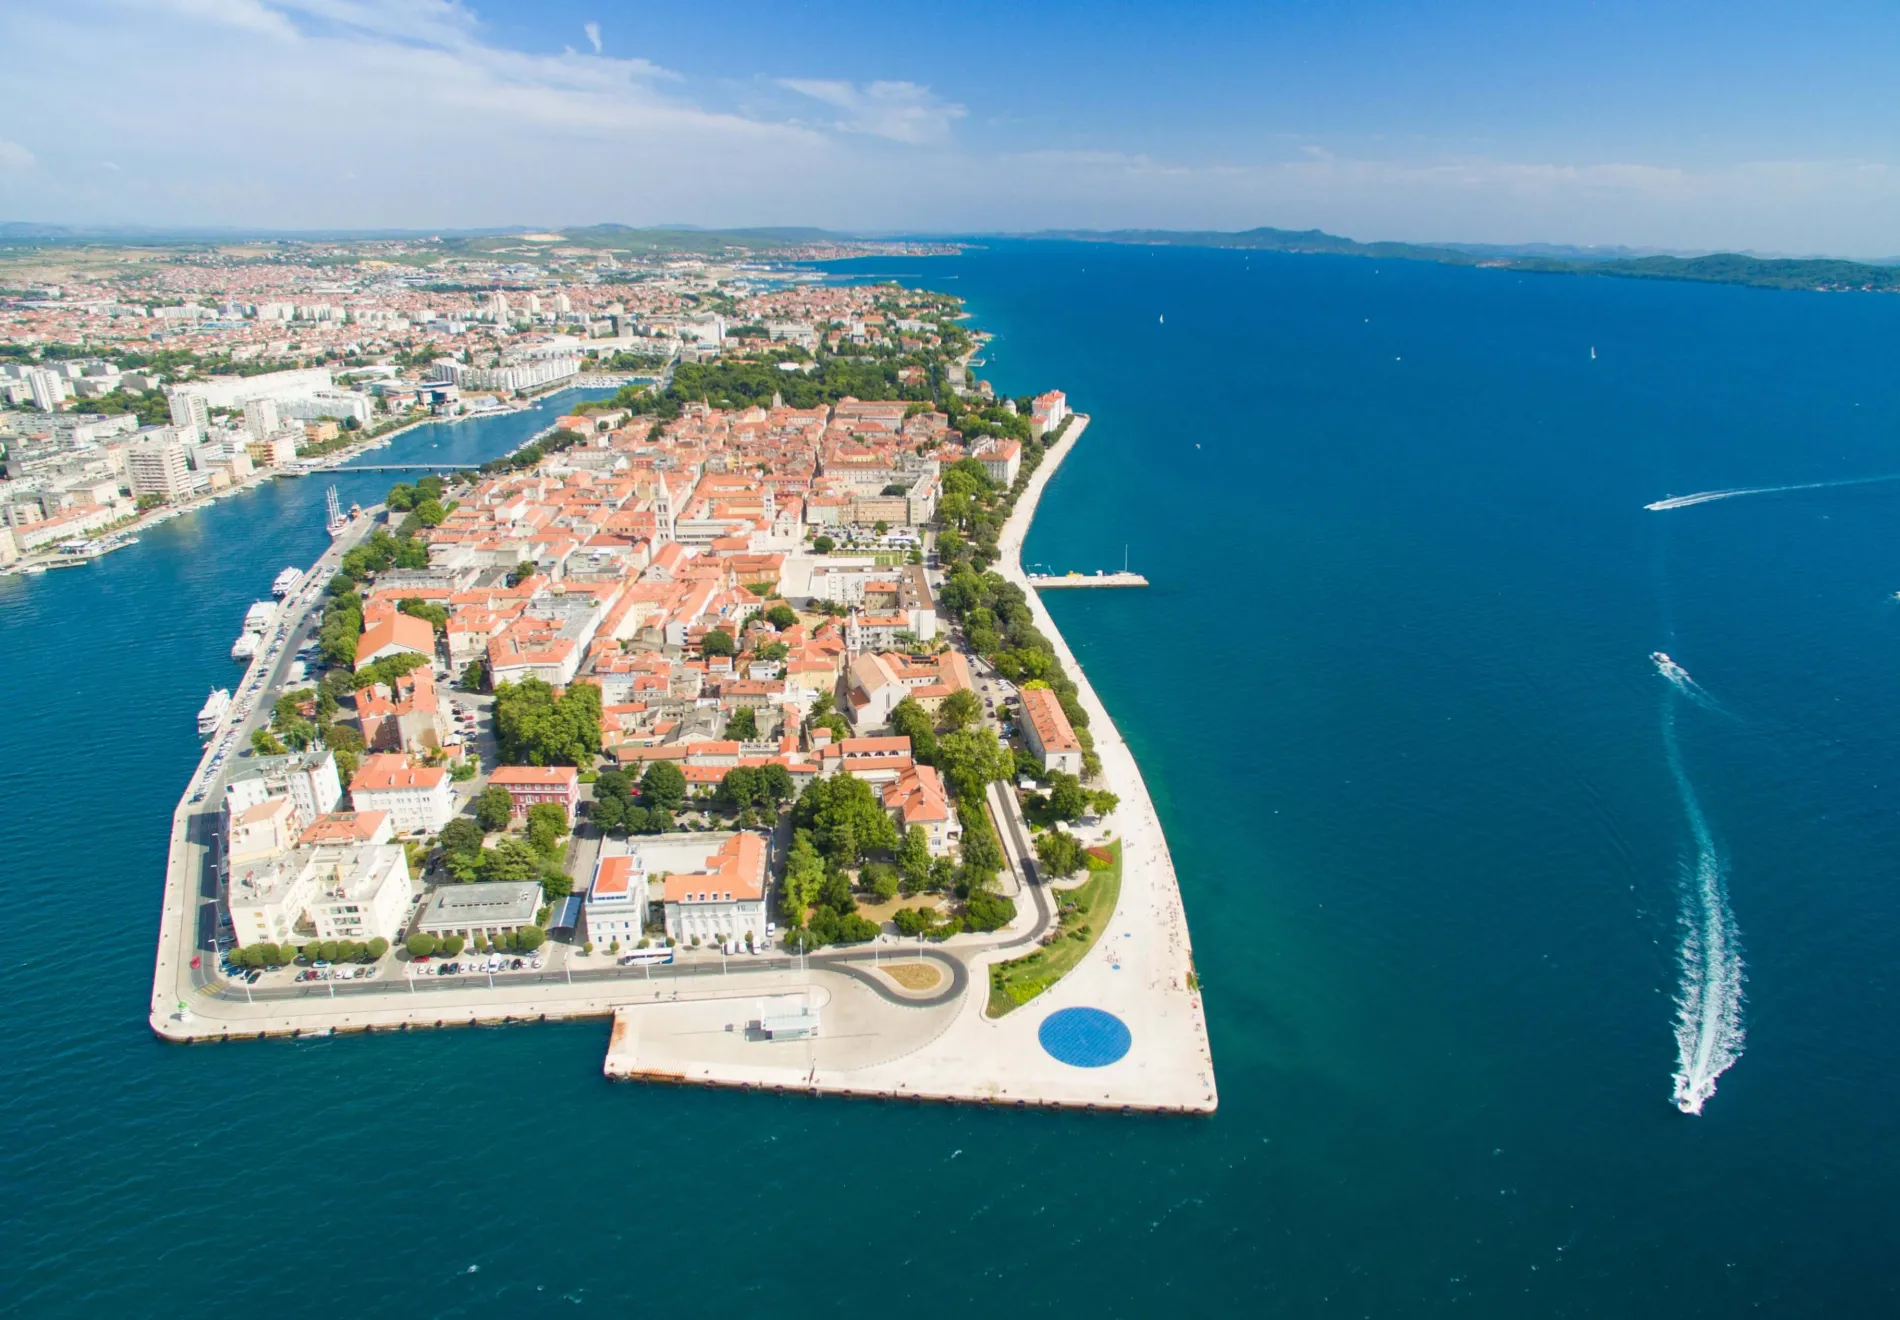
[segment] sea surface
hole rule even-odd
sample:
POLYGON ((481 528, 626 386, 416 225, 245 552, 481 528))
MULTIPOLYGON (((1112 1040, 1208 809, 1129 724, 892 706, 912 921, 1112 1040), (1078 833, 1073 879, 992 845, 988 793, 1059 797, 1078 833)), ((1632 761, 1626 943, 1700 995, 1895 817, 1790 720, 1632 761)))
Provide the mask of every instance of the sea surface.
MULTIPOLYGON (((983 374, 1014 394, 1060 386, 1095 421, 1046 494, 1025 558, 1059 570, 1134 567, 1150 590, 1051 594, 1050 607, 1141 761, 1174 850, 1203 985, 1223 1107, 1205 1121, 1035 1114, 611 1086, 600 1079, 605 1023, 182 1048, 155 1043, 144 1024, 169 811, 198 754, 192 719, 208 687, 236 676, 226 653, 248 602, 322 547, 322 477, 273 485, 171 523, 90 568, 1 583, 0 886, 9 913, 0 1063, 0 1309, 22 1314, 486 1315, 640 1311, 930 1315, 1831 1316, 1895 1314, 1900 1172, 1896 727, 1900 725, 1900 481, 1747 495, 1656 513, 1643 505, 1670 495, 1900 475, 1900 300, 1486 271, 1358 259, 1064 244, 992 243, 957 258, 835 266, 955 291, 996 337, 983 374)), ((546 422, 521 416, 417 431, 376 457, 487 458, 546 422)), ((374 499, 390 477, 338 477, 344 499, 374 499)))

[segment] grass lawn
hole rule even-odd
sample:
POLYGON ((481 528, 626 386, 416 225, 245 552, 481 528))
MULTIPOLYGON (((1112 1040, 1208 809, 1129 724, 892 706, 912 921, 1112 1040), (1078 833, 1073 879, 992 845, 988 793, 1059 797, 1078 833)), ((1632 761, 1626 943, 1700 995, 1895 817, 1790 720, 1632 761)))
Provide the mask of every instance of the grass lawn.
POLYGON ((903 987, 915 991, 926 991, 936 988, 943 978, 937 966, 928 962, 907 963, 891 962, 884 965, 882 969, 903 987))
POLYGON ((1107 926, 1118 901, 1122 875, 1122 846, 1119 840, 1110 846, 1114 861, 1106 868, 1091 872, 1087 881, 1073 890, 1050 892, 1062 910, 1056 940, 1024 957, 991 967, 988 1015, 1000 1017, 1034 998, 1055 984, 1082 960, 1107 926))

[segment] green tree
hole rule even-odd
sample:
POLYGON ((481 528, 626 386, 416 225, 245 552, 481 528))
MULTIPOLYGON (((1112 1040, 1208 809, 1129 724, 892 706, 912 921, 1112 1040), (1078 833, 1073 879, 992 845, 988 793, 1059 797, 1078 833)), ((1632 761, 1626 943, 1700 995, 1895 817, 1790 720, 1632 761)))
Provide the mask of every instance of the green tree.
POLYGON ((681 769, 670 761, 656 761, 647 768, 640 781, 642 800, 649 808, 660 807, 670 812, 678 810, 685 803, 686 791, 685 778, 681 769))
POLYGON ((406 942, 407 951, 414 957, 432 956, 439 946, 439 942, 434 935, 424 932, 418 932, 409 936, 406 942))
POLYGON ((505 788, 497 785, 489 785, 475 800, 475 819, 484 831, 494 831, 506 829, 512 817, 512 799, 505 788))
POLYGON ((495 847, 484 852, 480 866, 480 878, 484 881, 521 881, 538 880, 541 870, 541 860, 528 845, 517 839, 510 837, 501 840, 495 847))
POLYGON ((813 546, 815 553, 822 555, 829 555, 836 546, 835 540, 828 535, 821 534, 814 539, 813 546))
POLYGON ((465 946, 465 940, 462 935, 452 933, 441 938, 440 951, 441 955, 452 958, 460 954, 465 946))
POLYGON ((752 807, 760 800, 758 771, 750 767, 738 766, 729 770, 721 780, 717 796, 720 805, 730 810, 739 811, 752 807))
POLYGON ((466 691, 479 692, 487 683, 487 665, 483 659, 476 659, 468 662, 464 667, 461 674, 461 685, 466 691))
POLYGON ((1048 776, 1049 790, 1048 795, 1050 815, 1057 820, 1074 821, 1086 814, 1090 804, 1090 794, 1082 785, 1078 778, 1061 771, 1051 771, 1048 776))
POLYGON ((898 844, 895 826, 873 790, 867 783, 848 775, 837 775, 813 781, 804 791, 793 813, 796 826, 810 830, 817 847, 838 866, 854 865, 872 853, 893 851, 898 844))
POLYGON ((518 937, 518 947, 524 952, 531 952, 539 948, 546 941, 546 932, 538 926, 531 925, 519 929, 516 933, 518 937))
POLYGON ((1060 877, 1071 875, 1082 868, 1085 863, 1085 852, 1082 844, 1076 837, 1059 829, 1050 829, 1037 836, 1035 845, 1036 855, 1047 873, 1060 877))
POLYGON ((764 618, 776 629, 782 630, 795 626, 799 620, 796 611, 785 602, 777 602, 764 612, 764 618))
POLYGON ((414 512, 419 522, 426 528, 433 528, 440 525, 447 516, 447 511, 441 503, 434 499, 426 499, 417 504, 414 512))
POLYGON ((755 742, 761 738, 755 710, 750 707, 741 707, 733 712, 726 725, 724 732, 725 739, 732 741, 755 742))
POLYGON ((904 883, 914 892, 925 887, 928 883, 931 860, 926 831, 920 826, 911 826, 906 830, 897 855, 897 864, 904 883))
POLYGON ((706 633, 700 644, 701 655, 706 657, 721 656, 732 656, 736 654, 736 645, 730 633, 720 628, 715 628, 706 633))
POLYGON ((960 731, 977 722, 982 716, 981 702, 974 692, 967 689, 959 689, 946 696, 940 706, 938 714, 942 725, 950 731, 960 731))
POLYGON ((983 931, 997 930, 1014 919, 1016 910, 1014 902, 1005 896, 986 890, 981 890, 970 894, 965 901, 963 915, 965 924, 970 930, 983 931))
POLYGON ((758 768, 758 802, 774 808, 792 799, 796 791, 789 768, 774 761, 758 768))
POLYGON ((265 729, 257 729, 251 735, 251 746, 256 754, 265 756, 282 755, 286 750, 285 745, 265 729))
POLYGON ((961 799, 980 801, 988 782, 1007 779, 1014 767, 1013 757, 988 731, 974 729, 945 734, 938 742, 937 765, 961 799))
POLYGON ((880 902, 887 901, 897 896, 900 886, 899 873, 890 863, 872 862, 865 865, 861 873, 861 879, 864 886, 880 902))
POLYGON ((572 684, 558 698, 549 684, 531 677, 518 683, 503 682, 495 687, 493 723, 503 762, 510 764, 588 766, 598 757, 601 747, 600 687, 591 683, 572 684))
POLYGON ((894 733, 910 738, 913 755, 917 760, 927 764, 934 764, 938 749, 938 741, 930 714, 912 697, 906 696, 893 708, 889 722, 894 733))
POLYGON ((802 924, 807 910, 817 902, 819 888, 825 876, 825 866, 809 831, 801 829, 795 832, 793 845, 788 856, 786 876, 781 888, 781 904, 785 916, 795 924, 802 924))
POLYGON ((566 810, 559 803, 539 803, 529 807, 526 816, 526 831, 530 845, 544 857, 552 856, 558 847, 561 839, 569 831, 566 810))

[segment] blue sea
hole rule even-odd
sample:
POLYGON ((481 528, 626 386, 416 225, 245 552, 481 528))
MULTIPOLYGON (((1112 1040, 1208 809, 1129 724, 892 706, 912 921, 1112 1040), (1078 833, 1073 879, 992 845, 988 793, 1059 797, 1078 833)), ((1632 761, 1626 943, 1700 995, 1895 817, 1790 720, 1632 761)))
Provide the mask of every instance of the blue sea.
MULTIPOLYGON (((1900 300, 1204 250, 994 241, 957 257, 835 266, 958 292, 995 339, 983 374, 1013 394, 1060 387, 1095 420, 1046 493, 1025 557, 1055 569, 1136 568, 1148 591, 1053 593, 1049 606, 1140 759, 1174 850, 1203 985, 1223 1107, 1205 1121, 1036 1114, 610 1086, 600 1079, 606 1024, 177 1048, 154 1042, 144 1022, 169 812, 198 752, 191 724, 251 600, 322 547, 322 479, 278 483, 168 524, 91 568, 0 582, 0 665, 14 704, 0 728, 0 842, 10 938, 0 1097, 4 1309, 21 1314, 489 1315, 643 1311, 941 1315, 1731 1316, 1893 1315, 1900 1058, 1895 731, 1900 725, 1900 481, 1738 496, 1665 512, 1643 507, 1668 495, 1900 476, 1900 300)), ((547 422, 527 415, 415 431, 368 462, 489 457, 547 422)), ((344 499, 373 499, 389 476, 339 477, 344 499)))

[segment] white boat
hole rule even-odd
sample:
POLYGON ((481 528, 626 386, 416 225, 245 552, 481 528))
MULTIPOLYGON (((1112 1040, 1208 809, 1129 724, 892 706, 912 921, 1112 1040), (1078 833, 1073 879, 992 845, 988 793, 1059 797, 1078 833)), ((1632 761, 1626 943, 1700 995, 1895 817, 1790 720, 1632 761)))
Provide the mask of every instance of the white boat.
POLYGON ((255 656, 262 639, 260 634, 248 631, 241 634, 231 649, 231 659, 248 662, 255 656))
POLYGON ((252 604, 247 611, 244 624, 244 631, 260 633, 268 629, 276 617, 279 607, 274 601, 259 601, 252 604))
POLYGON ((286 567, 275 579, 272 586, 272 593, 274 597, 281 599, 293 593, 302 582, 304 577, 302 570, 292 567, 286 567))
POLYGON ((196 717, 200 738, 209 738, 217 729, 230 705, 230 692, 226 689, 214 689, 196 717))

